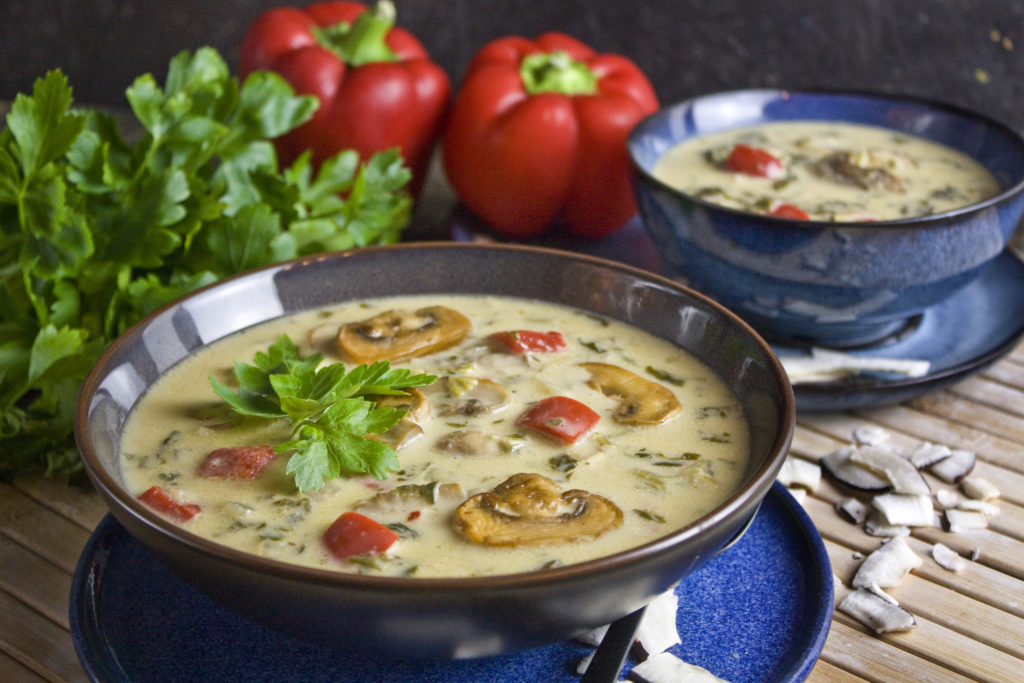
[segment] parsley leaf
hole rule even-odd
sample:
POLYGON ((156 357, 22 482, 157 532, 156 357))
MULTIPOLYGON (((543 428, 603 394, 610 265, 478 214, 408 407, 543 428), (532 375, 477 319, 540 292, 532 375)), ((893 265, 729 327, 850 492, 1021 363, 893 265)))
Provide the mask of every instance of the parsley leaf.
POLYGON ((317 353, 302 359, 297 348, 287 335, 282 335, 264 352, 257 352, 251 364, 235 361, 234 372, 238 385, 237 391, 209 377, 213 390, 238 414, 265 419, 288 419, 292 426, 292 439, 274 448, 279 453, 294 451, 288 461, 286 472, 294 476, 297 487, 304 492, 321 488, 324 482, 342 475, 369 473, 380 480, 399 468, 397 455, 391 446, 365 435, 384 433, 401 420, 407 411, 378 405, 367 397, 404 394, 406 389, 430 384, 436 379, 433 375, 415 374, 407 368, 392 368, 386 360, 357 366, 348 371, 342 363, 322 365, 323 357, 317 353))
POLYGON ((188 292, 240 271, 323 251, 397 241, 411 214, 410 172, 395 149, 361 162, 354 151, 346 150, 315 168, 308 153, 286 169, 279 167, 272 140, 302 124, 315 114, 316 98, 296 95, 286 81, 272 72, 255 72, 240 84, 216 50, 206 47, 172 57, 162 87, 150 73, 136 78, 125 94, 135 120, 131 136, 123 135, 114 116, 101 111, 74 107, 71 86, 58 69, 36 80, 31 94, 16 96, 0 135, 0 478, 41 465, 54 474, 72 474, 82 468, 71 432, 75 395, 89 369, 110 342, 146 314, 188 292))

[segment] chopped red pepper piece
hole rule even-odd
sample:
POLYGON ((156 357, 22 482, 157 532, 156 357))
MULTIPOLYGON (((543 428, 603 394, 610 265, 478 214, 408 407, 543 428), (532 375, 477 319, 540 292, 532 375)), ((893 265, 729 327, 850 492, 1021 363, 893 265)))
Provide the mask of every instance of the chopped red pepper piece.
POLYGON ((534 404, 521 415, 516 424, 530 428, 538 432, 566 443, 573 443, 594 426, 600 419, 598 413, 579 401, 565 396, 554 396, 542 400, 534 404))
POLYGON ((775 156, 763 149, 740 143, 735 145, 723 164, 723 168, 728 171, 766 178, 776 178, 784 174, 785 170, 782 164, 775 156))
POLYGON ((770 215, 779 217, 796 219, 799 220, 810 220, 810 215, 805 211, 794 205, 786 203, 783 203, 774 208, 770 213, 770 215))
POLYGON ((394 531, 374 520, 361 514, 349 511, 339 516, 323 535, 323 541, 330 553, 340 560, 359 555, 385 552, 399 537, 394 531))
POLYGON ((276 455, 274 448, 270 446, 247 446, 243 447, 226 447, 215 449, 209 453, 197 469, 197 474, 204 477, 213 478, 246 479, 254 479, 260 476, 276 455))
POLYGON ((492 339, 501 344, 508 350, 516 354, 535 353, 544 353, 555 352, 566 348, 566 344, 561 333, 556 331, 544 332, 525 330, 498 332, 490 335, 492 339))
POLYGON ((138 499, 159 513, 182 522, 190 520, 198 514, 201 510, 200 506, 193 504, 184 504, 173 499, 162 487, 154 485, 138 496, 138 499))

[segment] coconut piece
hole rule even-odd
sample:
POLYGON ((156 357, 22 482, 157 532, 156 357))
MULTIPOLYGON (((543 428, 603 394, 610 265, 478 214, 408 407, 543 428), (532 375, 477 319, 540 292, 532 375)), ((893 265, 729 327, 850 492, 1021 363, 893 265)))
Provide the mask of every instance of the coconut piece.
POLYGON ((837 481, 857 489, 872 492, 880 492, 889 490, 892 486, 886 478, 851 460, 852 456, 858 449, 854 446, 843 446, 823 457, 820 461, 822 468, 837 481))
POLYGON ((859 374, 863 372, 875 372, 901 374, 910 377, 916 377, 926 375, 930 366, 929 361, 907 359, 868 357, 819 348, 812 348, 809 356, 784 356, 779 358, 792 383, 827 381, 859 374))
POLYGON ((969 476, 960 481, 960 489, 967 497, 976 500, 985 501, 989 501, 999 497, 1000 493, 996 486, 986 479, 975 476, 969 476))
MULTIPOLYGON (((576 635, 573 639, 585 645, 596 647, 600 645, 608 630, 611 625, 606 624, 576 635)), ((588 663, 592 655, 587 658, 588 663)))
POLYGON ((800 488, 813 492, 820 483, 821 475, 821 468, 818 464, 790 455, 784 461, 776 479, 789 489, 800 488))
POLYGON ((911 630, 916 624, 915 618, 891 599, 886 599, 866 588, 858 588, 841 601, 839 609, 851 616, 878 634, 889 632, 899 632, 911 630))
POLYGON ((910 534, 910 527, 903 525, 895 525, 888 522, 882 512, 876 509, 871 509, 865 522, 864 531, 870 535, 877 537, 889 538, 907 536, 910 534))
POLYGON ((958 506, 962 500, 961 496, 957 491, 950 489, 940 489, 935 492, 935 501, 943 508, 953 508, 958 506))
POLYGON ((786 489, 789 494, 793 497, 795 501, 801 505, 805 504, 808 494, 807 490, 803 488, 793 488, 787 487, 786 489))
POLYGON ((959 533, 975 530, 985 529, 988 525, 986 516, 982 512, 964 510, 957 508, 945 510, 945 526, 948 532, 959 533))
POLYGON ((934 522, 934 510, 931 497, 926 495, 911 495, 899 493, 889 493, 875 496, 870 504, 881 513, 889 524, 916 527, 932 526, 934 522))
POLYGON ((998 515, 1000 510, 995 504, 985 501, 970 499, 963 499, 954 507, 959 510, 978 512, 988 517, 993 517, 998 515))
POLYGON ((851 497, 846 497, 837 502, 835 506, 837 511, 843 518, 852 523, 858 525, 864 523, 868 516, 869 509, 858 499, 851 497))
POLYGON ((941 543, 935 543, 932 548, 932 557, 940 566, 952 572, 958 572, 963 571, 966 567, 966 561, 955 551, 941 543))
POLYGON ((641 683, 727 683, 722 679, 717 677, 708 670, 685 661, 669 652, 663 652, 634 666, 630 671, 629 679, 641 683))
POLYGON ((928 467, 930 472, 947 483, 959 483, 972 472, 976 462, 976 454, 970 451, 962 450, 952 450, 949 456, 928 467))
POLYGON ((677 628, 678 597, 673 589, 661 594, 649 603, 637 631, 635 639, 648 657, 658 654, 681 642, 677 628))
POLYGON ((890 435, 888 431, 875 425, 866 425, 854 429, 852 434, 855 442, 860 445, 880 446, 889 440, 890 435))
POLYGON ((888 480, 894 493, 930 496, 931 491, 926 481, 917 469, 906 459, 889 449, 876 446, 865 446, 857 449, 850 455, 850 461, 865 467, 888 480))
POLYGON ((903 537, 893 537, 867 556, 854 576, 851 585, 856 588, 866 588, 874 586, 885 588, 898 585, 910 571, 920 566, 922 562, 920 558, 909 546, 903 537))
POLYGON ((944 445, 939 445, 928 442, 922 442, 905 457, 917 468, 922 469, 927 468, 949 457, 952 453, 951 449, 944 445))

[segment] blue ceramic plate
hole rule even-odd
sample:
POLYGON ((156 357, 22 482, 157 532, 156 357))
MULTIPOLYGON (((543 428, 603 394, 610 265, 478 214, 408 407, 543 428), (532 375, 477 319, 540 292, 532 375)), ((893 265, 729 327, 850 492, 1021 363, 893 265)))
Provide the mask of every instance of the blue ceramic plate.
MULTIPOLYGON (((182 582, 128 535, 110 515, 101 522, 82 553, 73 580, 70 608, 71 635, 82 666, 93 681, 337 681, 456 682, 575 681, 574 666, 592 649, 570 642, 501 657, 458 661, 389 661, 321 648, 264 629, 223 608, 182 582)), ((821 538, 803 508, 778 484, 774 485, 747 532, 735 545, 691 575, 677 589, 680 601, 677 623, 683 643, 672 649, 675 654, 735 683, 751 681, 802 681, 820 655, 831 621, 833 605, 832 571, 821 538)))
MULTIPOLYGON (((841 381, 795 384, 794 389, 798 412, 820 412, 868 408, 897 403, 951 384, 983 370, 1014 349, 1024 335, 1024 264, 1007 249, 998 257, 971 283, 941 303, 925 310, 916 326, 898 341, 873 347, 846 351, 855 355, 925 360, 930 362, 929 373, 920 377, 865 375, 841 381)), ((662 269, 657 249, 637 218, 604 240, 586 243, 556 235, 539 240, 538 244, 620 261, 659 273, 662 269)), ((457 241, 480 239, 490 233, 474 218, 458 211, 451 222, 451 237, 457 241)), ((772 347, 780 357, 806 353, 799 349, 776 344, 772 347)))

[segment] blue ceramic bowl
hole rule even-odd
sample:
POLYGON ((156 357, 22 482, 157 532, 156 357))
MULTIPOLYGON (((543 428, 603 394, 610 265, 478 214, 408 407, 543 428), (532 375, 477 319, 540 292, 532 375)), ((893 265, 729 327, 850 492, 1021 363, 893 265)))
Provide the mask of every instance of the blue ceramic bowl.
POLYGON ((763 89, 704 95, 664 108, 639 123, 628 138, 640 215, 660 254, 666 273, 684 281, 734 310, 770 340, 847 347, 873 343, 898 334, 915 316, 970 283, 1006 246, 1024 210, 1024 137, 1001 123, 961 109, 905 97, 829 92, 806 92, 763 89), (1001 185, 997 196, 964 208, 930 216, 878 222, 844 223, 785 219, 727 208, 685 194, 656 179, 650 171, 671 147, 696 137, 733 128, 789 120, 838 121, 887 127, 941 143, 970 155, 990 170, 1001 185))
POLYGON ((736 316, 708 298, 667 279, 629 266, 566 252, 515 245, 427 243, 366 248, 283 263, 233 277, 193 293, 148 316, 114 342, 97 363, 81 388, 74 431, 87 473, 116 518, 135 539, 197 589, 253 621, 298 638, 384 657, 419 658, 474 658, 547 645, 629 614, 711 559, 745 528, 772 486, 792 438, 795 410, 792 390, 779 361, 764 340, 736 316), (290 564, 242 552, 197 536, 141 504, 124 486, 118 458, 122 424, 140 396, 169 368, 208 343, 246 327, 289 313, 370 297, 431 292, 517 296, 573 306, 634 325, 675 343, 704 361, 729 385, 745 409, 752 436, 750 467, 735 494, 689 526, 643 546, 586 562, 521 574, 460 578, 405 578, 350 574, 290 564))

